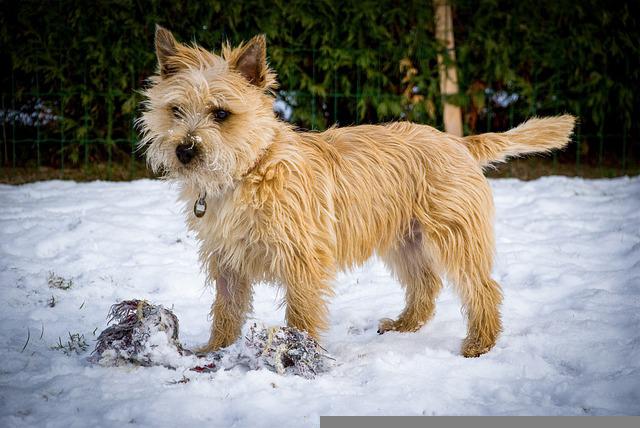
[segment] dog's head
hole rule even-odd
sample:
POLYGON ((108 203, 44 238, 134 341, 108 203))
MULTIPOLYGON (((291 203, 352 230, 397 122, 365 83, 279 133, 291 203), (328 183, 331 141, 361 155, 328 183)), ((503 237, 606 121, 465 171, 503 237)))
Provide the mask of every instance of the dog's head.
POLYGON ((141 143, 146 149, 147 160, 152 169, 172 179, 177 179, 194 188, 214 194, 229 188, 252 168, 273 139, 279 123, 273 111, 273 92, 277 85, 275 74, 266 63, 266 44, 264 36, 260 35, 235 48, 224 45, 220 56, 195 45, 189 46, 177 42, 170 31, 158 26, 154 37, 159 71, 150 80, 150 87, 144 91, 143 113, 139 121, 142 136, 141 143))

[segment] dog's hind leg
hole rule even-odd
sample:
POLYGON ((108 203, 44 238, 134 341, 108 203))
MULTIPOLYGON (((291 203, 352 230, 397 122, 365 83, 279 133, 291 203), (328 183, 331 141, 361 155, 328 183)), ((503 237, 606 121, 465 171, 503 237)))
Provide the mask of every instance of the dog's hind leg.
POLYGON ((437 250, 437 256, 450 281, 454 284, 461 298, 467 318, 467 335, 462 345, 462 354, 466 357, 476 357, 490 350, 494 345, 501 330, 500 307, 502 300, 502 293, 499 285, 490 276, 493 260, 493 233, 490 214, 493 207, 489 204, 478 204, 470 207, 465 216, 457 217, 451 214, 434 224, 429 233, 429 240, 437 250))
POLYGON ((464 307, 468 317, 468 333, 462 345, 462 354, 466 357, 476 357, 487 352, 494 346, 501 329, 501 322, 499 309, 502 299, 502 295, 500 287, 495 281, 485 276, 486 277, 479 277, 474 280, 469 282, 469 286, 465 286, 461 292, 464 303, 464 307))
POLYGON ((436 298, 442 286, 441 277, 434 271, 432 261, 423 241, 422 230, 418 223, 414 221, 408 234, 392 249, 381 255, 381 257, 397 278, 405 289, 406 293, 406 307, 396 320, 385 318, 379 321, 378 333, 382 334, 387 331, 415 332, 431 319, 434 313, 436 298))

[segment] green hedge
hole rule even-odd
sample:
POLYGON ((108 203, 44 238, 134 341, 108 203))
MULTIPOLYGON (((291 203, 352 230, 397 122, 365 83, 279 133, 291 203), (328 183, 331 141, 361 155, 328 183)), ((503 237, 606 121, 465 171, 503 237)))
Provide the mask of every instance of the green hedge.
MULTIPOLYGON (((136 135, 132 126, 144 81, 155 69, 153 35, 156 22, 168 27, 181 41, 195 41, 217 50, 224 39, 236 43, 257 33, 267 34, 270 62, 280 75, 281 97, 293 105, 291 121, 304 128, 322 129, 336 122, 342 125, 407 119, 439 126, 441 105, 436 60, 440 47, 435 43, 433 8, 430 1, 264 1, 260 0, 189 2, 137 0, 89 1, 63 0, 55 2, 31 1, 3 1, 0 19, 0 55, 2 62, 2 110, 5 139, 5 163, 11 161, 10 143, 36 141, 38 163, 77 163, 111 157, 127 158, 136 135), (35 109, 44 115, 48 110, 55 120, 41 120, 29 127, 15 117, 20 109, 28 113, 35 109), (87 149, 87 142, 103 143, 87 149)), ((598 0, 572 1, 483 1, 457 0, 453 2, 456 51, 461 93, 450 101, 464 107, 466 132, 502 129, 533 114, 573 113, 581 115, 582 149, 587 156, 589 145, 600 144, 600 157, 637 156, 639 98, 633 96, 640 86, 639 18, 632 13, 631 3, 598 0)), ((36 158, 34 144, 19 146, 14 162, 23 163, 36 158)))

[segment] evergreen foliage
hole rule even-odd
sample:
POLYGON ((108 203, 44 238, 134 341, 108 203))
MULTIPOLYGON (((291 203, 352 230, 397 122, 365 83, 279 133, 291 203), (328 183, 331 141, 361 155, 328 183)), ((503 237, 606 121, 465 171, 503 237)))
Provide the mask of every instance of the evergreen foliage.
MULTIPOLYGON (((324 129, 336 122, 343 125, 404 119, 439 126, 441 105, 436 56, 442 50, 435 41, 432 2, 411 0, 400 2, 385 0, 340 1, 266 0, 177 2, 172 0, 113 0, 106 2, 67 0, 50 2, 30 1, 1 1, 0 30, 1 83, 5 165, 12 156, 7 148, 12 139, 42 142, 42 164, 79 163, 83 160, 102 160, 107 152, 116 159, 129 157, 136 132, 132 127, 145 78, 153 73, 156 66, 153 45, 154 27, 157 22, 173 31, 181 41, 194 41, 218 51, 223 40, 237 43, 259 33, 266 33, 271 66, 278 72, 281 85, 279 97, 292 107, 290 120, 302 128, 324 129), (84 143, 100 142, 88 152, 84 143)), ((640 86, 640 19, 632 10, 632 3, 597 0, 574 1, 457 0, 453 2, 457 62, 461 92, 449 100, 463 107, 466 132, 503 129, 534 114, 574 113, 582 118, 583 153, 589 145, 586 135, 624 134, 630 141, 638 141, 639 98, 633 96, 640 86)), ((34 145, 28 145, 16 154, 19 162, 34 158, 34 145)), ((605 153, 620 154, 619 142, 606 148, 605 153)))

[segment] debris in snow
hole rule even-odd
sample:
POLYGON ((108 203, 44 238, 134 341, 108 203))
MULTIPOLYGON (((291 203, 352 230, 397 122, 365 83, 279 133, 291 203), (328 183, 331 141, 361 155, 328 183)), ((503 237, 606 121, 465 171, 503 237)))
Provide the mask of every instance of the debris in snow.
POLYGON ((63 344, 61 338, 59 338, 58 344, 51 346, 51 349, 56 350, 60 350, 66 355, 70 355, 75 352, 77 354, 84 352, 89 347, 83 335, 76 333, 73 334, 69 333, 69 339, 67 343, 63 344))
POLYGON ((259 328, 254 323, 245 339, 246 350, 253 352, 257 364, 255 368, 265 367, 280 374, 289 373, 307 378, 312 378, 319 373, 326 371, 329 367, 328 360, 330 358, 316 340, 309 336, 307 332, 288 327, 259 328))
POLYGON ((329 360, 333 360, 317 342, 305 332, 289 327, 272 327, 268 328, 260 327, 254 323, 242 340, 222 350, 208 354, 204 357, 207 363, 195 367, 191 370, 198 372, 214 372, 220 369, 228 369, 239 366, 252 370, 264 368, 282 375, 291 374, 311 379, 330 368, 329 360))
POLYGON ((128 300, 116 304, 111 307, 108 317, 108 323, 116 322, 103 331, 98 337, 96 347, 92 354, 91 361, 106 365, 119 365, 130 363, 144 366, 161 365, 171 366, 169 362, 171 356, 179 356, 191 353, 183 348, 178 339, 178 319, 172 312, 160 305, 153 305, 143 300, 128 300))
MULTIPOLYGON (((103 331, 98 338, 96 347, 92 354, 91 361, 107 366, 120 365, 129 363, 143 366, 162 365, 173 368, 180 358, 193 353, 185 349, 178 340, 179 326, 177 317, 168 309, 140 300, 129 300, 113 305, 109 313, 109 323, 116 322, 103 331)), ((253 324, 243 339, 227 348, 202 356, 198 365, 193 366, 190 370, 201 373, 207 373, 239 367, 254 370, 265 368, 280 374, 292 374, 310 379, 330 368, 328 360, 332 359, 317 342, 306 333, 290 327, 280 327, 264 328, 253 324)))
POLYGON ((55 288, 63 290, 69 290, 73 285, 73 279, 66 279, 63 277, 55 274, 54 272, 50 271, 48 274, 48 279, 47 281, 50 288, 55 288))
POLYGON ((55 307, 57 302, 54 296, 52 295, 50 299, 47 300, 47 306, 51 308, 55 307))

